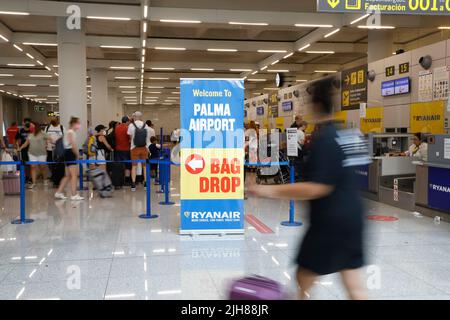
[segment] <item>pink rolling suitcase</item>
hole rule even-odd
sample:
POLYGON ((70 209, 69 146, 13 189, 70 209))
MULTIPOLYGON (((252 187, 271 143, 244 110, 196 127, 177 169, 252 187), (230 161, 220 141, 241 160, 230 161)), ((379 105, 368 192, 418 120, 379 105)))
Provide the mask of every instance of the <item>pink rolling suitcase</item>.
POLYGON ((275 281, 265 277, 254 275, 256 276, 247 277, 236 280, 232 282, 229 295, 230 300, 283 300, 282 285, 275 281))
POLYGON ((3 173, 2 177, 4 194, 7 195, 20 195, 20 172, 9 172, 7 173, 3 173))

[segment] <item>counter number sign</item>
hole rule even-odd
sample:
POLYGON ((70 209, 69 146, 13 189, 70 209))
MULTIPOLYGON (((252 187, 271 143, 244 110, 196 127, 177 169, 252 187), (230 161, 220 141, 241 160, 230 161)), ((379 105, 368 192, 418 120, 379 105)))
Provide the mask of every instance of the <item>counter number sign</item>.
POLYGON ((395 66, 388 66, 390 67, 386 67, 385 71, 386 77, 390 77, 395 75, 395 66))
POLYGON ((402 74, 409 73, 409 62, 405 62, 407 63, 403 63, 399 65, 399 74, 402 74))

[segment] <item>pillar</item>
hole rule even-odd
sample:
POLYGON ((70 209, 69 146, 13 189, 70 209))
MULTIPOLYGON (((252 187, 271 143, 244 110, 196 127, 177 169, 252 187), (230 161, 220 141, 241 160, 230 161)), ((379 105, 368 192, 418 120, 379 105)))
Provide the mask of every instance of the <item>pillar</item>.
POLYGON ((118 107, 118 103, 117 90, 114 88, 108 88, 108 107, 111 111, 110 112, 111 116, 111 120, 120 121, 121 117, 121 113, 119 111, 118 107))
POLYGON ((96 69, 91 70, 90 74, 92 95, 91 93, 91 104, 92 126, 94 127, 99 124, 104 124, 102 125, 108 126, 109 121, 115 118, 115 114, 113 110, 108 105, 108 88, 107 69, 96 69))
POLYGON ((392 56, 392 52, 394 51, 393 40, 393 34, 394 36, 393 30, 369 30, 368 35, 368 63, 369 63, 386 58, 392 56))
MULTIPOLYGON (((3 109, 3 97, 0 93, 0 137, 3 138, 6 134, 6 133, 3 129, 4 122, 3 109)), ((6 129, 6 123, 5 125, 5 131, 6 129)))
POLYGON ((77 142, 80 149, 87 135, 87 106, 86 83, 86 59, 85 26, 83 20, 81 24, 81 29, 68 30, 66 26, 66 17, 58 17, 57 24, 58 58, 58 69, 59 77, 58 81, 59 87, 59 108, 61 123, 67 127, 71 116, 79 117, 82 124, 81 128, 77 135, 77 142))

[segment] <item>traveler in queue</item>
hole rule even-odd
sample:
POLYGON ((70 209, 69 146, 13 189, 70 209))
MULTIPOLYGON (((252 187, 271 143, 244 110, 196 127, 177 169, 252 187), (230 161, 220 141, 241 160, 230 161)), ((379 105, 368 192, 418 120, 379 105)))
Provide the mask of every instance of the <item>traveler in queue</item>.
MULTIPOLYGON (((95 159, 100 161, 104 161, 107 159, 107 155, 109 152, 113 152, 114 150, 110 144, 109 143, 108 144, 106 127, 105 126, 100 124, 95 127, 96 135, 96 155, 95 159)), ((102 163, 100 162, 96 164, 101 170, 106 171, 106 163, 102 163)))
MULTIPOLYGON (((32 127, 31 119, 29 118, 24 118, 23 122, 23 126, 18 132, 16 136, 15 142, 16 144, 16 149, 19 149, 26 141, 29 135, 35 130, 33 130, 34 124, 32 127)), ((28 152, 28 148, 22 148, 21 151, 20 156, 22 161, 29 161, 28 152)), ((30 174, 30 169, 27 165, 25 168, 25 174, 27 182, 27 183, 31 183, 30 174)))
MULTIPOLYGON (((140 111, 136 111, 131 118, 133 118, 131 123, 128 127, 128 135, 130 136, 131 144, 131 148, 130 152, 131 156, 131 160, 147 160, 149 156, 150 137, 152 133, 149 127, 142 120, 142 114, 140 111)), ((132 163, 131 178, 131 191, 136 191, 136 183, 137 167, 138 163, 134 162, 132 163)), ((141 163, 144 177, 144 187, 146 187, 146 176, 145 163, 141 163)))
MULTIPOLYGON (((17 151, 21 152, 25 149, 28 150, 28 155, 29 161, 34 162, 40 162, 45 163, 47 159, 47 153, 46 146, 50 138, 46 133, 42 131, 39 124, 34 125, 35 128, 33 133, 29 134, 25 142, 17 151)), ((27 188, 31 189, 35 188, 37 179, 37 170, 41 173, 45 187, 47 184, 48 186, 46 164, 31 164, 31 171, 32 183, 27 188)))
POLYGON ((364 265, 363 235, 364 219, 363 207, 359 195, 357 179, 355 175, 355 166, 366 164, 370 162, 367 145, 361 133, 356 130, 338 130, 333 121, 333 110, 331 94, 331 80, 323 80, 315 83, 312 97, 313 109, 317 119, 321 124, 320 128, 313 140, 310 156, 306 164, 305 181, 292 184, 280 185, 253 185, 247 190, 249 194, 269 198, 306 200, 310 202, 310 223, 296 259, 297 268, 297 280, 301 299, 309 298, 309 291, 319 277, 325 275, 339 272, 349 295, 353 299, 366 299, 366 292, 362 281, 360 268, 364 265))
POLYGON ((428 159, 428 145, 424 140, 424 136, 420 133, 415 133, 413 137, 413 143, 409 146, 408 150, 402 153, 401 155, 404 156, 414 157, 419 159, 421 161, 425 161, 425 163, 428 159))
POLYGON ((55 194, 55 198, 64 200, 67 199, 63 192, 67 183, 70 183, 70 189, 71 195, 70 199, 74 201, 83 200, 85 199, 77 193, 77 184, 78 168, 78 164, 70 162, 78 161, 79 157, 79 149, 76 141, 77 133, 81 127, 81 123, 79 118, 75 117, 71 117, 69 124, 69 128, 65 134, 63 138, 64 150, 64 159, 66 163, 66 171, 65 176, 62 180, 55 194))
POLYGON ((57 187, 64 175, 64 165, 61 163, 51 163, 56 159, 53 155, 54 150, 56 141, 61 138, 64 134, 64 130, 63 126, 59 122, 59 117, 51 117, 50 124, 46 127, 45 132, 48 135, 49 139, 47 142, 47 162, 50 162, 49 166, 52 182, 53 180, 53 186, 57 187))
MULTIPOLYGON (((114 153, 114 161, 128 161, 131 159, 130 152, 130 137, 128 134, 128 127, 130 123, 130 120, 128 116, 124 116, 121 120, 121 123, 117 125, 114 131, 116 145, 114 153)), ((130 185, 131 163, 128 163, 120 164, 122 168, 118 171, 123 172, 124 170, 124 181, 126 185, 130 185)), ((116 187, 123 187, 120 185, 116 185, 116 187)))

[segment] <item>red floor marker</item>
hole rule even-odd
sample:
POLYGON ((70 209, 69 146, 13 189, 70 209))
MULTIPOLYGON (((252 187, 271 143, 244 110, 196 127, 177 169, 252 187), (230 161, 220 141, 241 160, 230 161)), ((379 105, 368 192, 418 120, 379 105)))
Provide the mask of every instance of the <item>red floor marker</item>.
POLYGON ((368 218, 366 219, 376 221, 382 221, 391 222, 399 220, 398 218, 392 216, 374 215, 370 215, 366 217, 368 218))
POLYGON ((260 220, 253 215, 249 214, 246 214, 245 217, 246 222, 247 222, 252 225, 255 229, 261 233, 267 234, 270 233, 274 233, 274 232, 271 228, 266 225, 260 220))

